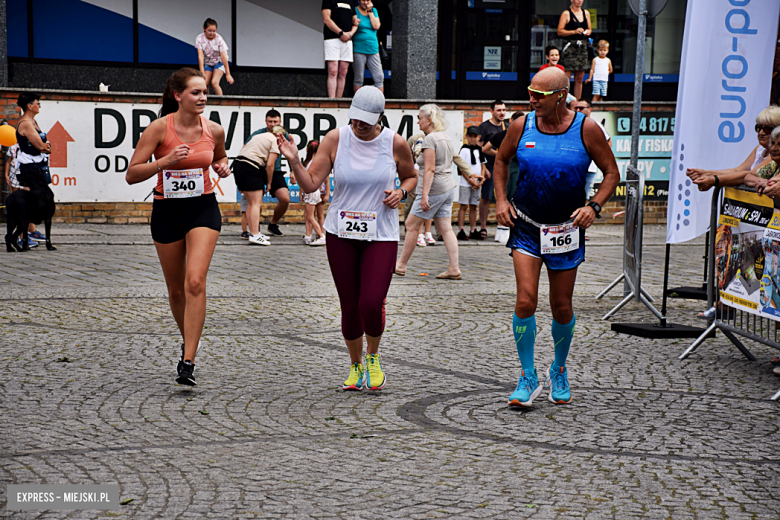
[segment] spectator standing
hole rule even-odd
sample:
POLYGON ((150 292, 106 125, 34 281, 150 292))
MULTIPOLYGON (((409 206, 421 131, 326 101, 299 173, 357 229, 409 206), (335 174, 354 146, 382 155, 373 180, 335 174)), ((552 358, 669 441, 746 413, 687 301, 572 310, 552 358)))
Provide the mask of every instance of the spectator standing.
POLYGON ((17 157, 19 164, 19 171, 16 176, 19 183, 22 187, 33 185, 33 177, 42 176, 50 183, 50 176, 48 164, 48 157, 51 152, 52 146, 47 140, 47 134, 41 130, 35 118, 41 110, 40 94, 26 92, 19 95, 17 103, 24 113, 17 126, 16 135, 19 150, 17 157))
MULTIPOLYGON (((586 177, 585 188, 585 193, 586 199, 590 200, 591 193, 596 176, 598 172, 598 168, 595 161, 591 161, 586 177)), ((575 111, 583 113, 586 117, 591 118, 592 108, 591 103, 584 99, 582 100, 578 100, 574 105, 575 111)), ((608 144, 611 150, 612 144, 611 137, 603 125, 594 119, 596 123, 603 132, 608 144)))
POLYGON ((460 174, 461 178, 459 189, 459 201, 458 224, 459 230, 457 236, 457 240, 467 240, 476 234, 477 218, 477 206, 479 202, 481 185, 487 173, 485 157, 478 142, 479 136, 479 128, 471 125, 466 131, 467 144, 463 145, 459 153, 460 157, 470 165, 470 175, 460 174), (465 216, 467 208, 469 210, 470 236, 464 230, 465 216))
POLYGON ((327 82, 328 98, 343 97, 346 76, 348 71, 349 64, 353 62, 353 44, 352 39, 358 28, 359 22, 352 6, 346 0, 322 0, 321 8, 324 22, 324 55, 327 66, 328 75, 327 82))
MULTIPOLYGON (((6 153, 5 170, 5 181, 9 189, 9 193, 22 189, 30 189, 20 185, 17 178, 19 170, 19 162, 18 157, 20 144, 16 143, 7 149, 6 153)), ((34 223, 30 222, 28 226, 28 243, 29 247, 38 247, 37 241, 45 241, 45 235, 37 231, 34 223)), ((21 248, 22 237, 19 237, 19 244, 21 248)))
MULTIPOLYGON (((274 171, 272 181, 266 192, 278 200, 273 215, 267 229, 269 233, 278 236, 283 236, 283 232, 279 228, 278 223, 285 214, 289 206, 290 200, 289 190, 281 166, 281 155, 278 155, 274 164, 274 171)), ((281 126, 282 116, 276 109, 271 109, 266 114, 265 119, 266 127, 260 129, 252 133, 245 144, 257 135, 267 132, 277 126, 281 126)))
POLYGON ((582 96, 582 88, 584 75, 590 64, 588 58, 587 41, 592 32, 591 25, 590 13, 583 9, 584 0, 571 0, 571 6, 561 14, 557 29, 557 35, 565 39, 567 43, 564 47, 562 54, 562 64, 568 72, 574 72, 574 82, 573 95, 579 100, 582 96))
MULTIPOLYGON (((318 246, 327 244, 324 232, 315 214, 316 207, 322 200, 322 196, 321 189, 328 180, 328 178, 318 189, 310 193, 304 193, 302 186, 299 190, 304 206, 305 230, 304 243, 307 245, 318 246), (315 240, 312 239, 312 232, 316 233, 318 238, 315 240)), ((311 162, 315 156, 319 147, 319 142, 312 141, 307 145, 306 156, 303 162, 303 166, 308 169, 311 162)))
POLYGON ((274 166, 279 155, 276 134, 286 135, 286 130, 280 126, 275 126, 268 132, 260 133, 251 138, 242 148, 232 165, 236 186, 247 200, 247 207, 246 214, 250 235, 248 244, 266 246, 270 245, 270 241, 259 232, 259 225, 263 193, 272 188, 276 178, 274 174, 274 166))
POLYGON ((494 185, 492 177, 497 150, 486 149, 486 146, 494 135, 507 129, 507 125, 504 121, 506 114, 506 106, 504 102, 499 99, 490 104, 491 118, 485 121, 479 125, 480 137, 480 143, 486 159, 487 177, 483 183, 481 189, 481 197, 479 205, 480 232, 472 238, 479 240, 485 240, 488 234, 486 229, 490 202, 493 197, 494 191, 494 185))
POLYGON ((607 95, 609 75, 613 73, 613 67, 610 59, 606 57, 609 51, 609 43, 605 40, 600 40, 598 44, 598 56, 593 59, 588 80, 585 82, 593 82, 592 101, 601 101, 603 97, 607 95))
POLYGON ((326 219, 327 247, 328 260, 341 304, 341 330, 351 358, 350 375, 341 387, 345 390, 378 390, 386 385, 386 377, 380 362, 379 345, 385 324, 385 300, 392 278, 399 237, 398 204, 417 183, 408 146, 401 136, 379 124, 384 108, 384 95, 376 88, 367 85, 355 94, 349 112, 350 125, 332 130, 325 136, 314 159, 307 170, 301 165, 296 147, 280 138, 278 143, 302 189, 306 191, 316 190, 333 170, 335 185, 332 207, 326 219), (366 340, 366 365, 363 364, 363 336, 366 340), (401 183, 400 188, 395 187, 397 177, 401 183))
POLYGON ((220 86, 220 81, 224 73, 227 83, 234 84, 234 79, 230 73, 227 51, 228 51, 228 46, 224 39, 217 33, 217 22, 211 18, 207 18, 203 25, 204 32, 200 34, 196 37, 196 46, 198 53, 199 69, 204 76, 208 85, 210 85, 216 95, 222 95, 223 92, 220 86))
POLYGON ((545 69, 549 67, 556 67, 565 72, 565 68, 559 63, 560 57, 560 50, 556 46, 552 45, 548 45, 545 49, 545 53, 548 63, 542 65, 539 69, 540 72, 545 69))
POLYGON ((366 67, 370 70, 375 87, 384 93, 383 86, 384 74, 379 53, 379 45, 377 37, 377 32, 381 26, 377 10, 373 7, 372 0, 360 0, 355 9, 359 24, 353 37, 354 77, 353 87, 355 92, 364 85, 364 74, 366 67))
MULTIPOLYGON (((408 229, 416 229, 421 223, 422 219, 434 219, 437 227, 443 238, 449 259, 449 268, 444 272, 439 274, 436 278, 458 280, 462 279, 458 258, 458 243, 452 228, 452 207, 455 189, 457 185, 452 175, 452 165, 455 154, 453 143, 445 132, 447 125, 443 110, 435 104, 428 104, 421 107, 418 116, 418 125, 425 135, 422 145, 422 153, 417 160, 418 167, 422 173, 417 183, 417 196, 408 218, 408 229)), ((400 276, 405 276, 408 262, 416 246, 414 235, 407 232, 401 256, 396 263, 395 273, 400 276)))

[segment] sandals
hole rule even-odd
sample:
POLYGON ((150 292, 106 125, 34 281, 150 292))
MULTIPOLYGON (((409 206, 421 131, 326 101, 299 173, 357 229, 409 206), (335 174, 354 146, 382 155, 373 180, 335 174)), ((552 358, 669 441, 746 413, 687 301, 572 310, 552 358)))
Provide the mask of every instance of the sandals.
POLYGON ((397 269, 394 269, 394 274, 402 277, 406 275, 406 271, 401 271, 397 269))
POLYGON ((444 272, 445 273, 441 273, 436 276, 437 279, 458 280, 462 280, 462 276, 461 274, 457 275, 451 275, 444 272))
POLYGON ((488 237, 488 233, 486 229, 481 229, 479 232, 479 239, 482 240, 486 240, 488 237))

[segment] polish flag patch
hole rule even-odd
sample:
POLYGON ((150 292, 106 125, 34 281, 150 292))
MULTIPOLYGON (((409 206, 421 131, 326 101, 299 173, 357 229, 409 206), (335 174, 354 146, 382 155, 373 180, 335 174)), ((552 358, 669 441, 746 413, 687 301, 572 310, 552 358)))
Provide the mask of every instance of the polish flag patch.
POLYGON ((526 149, 531 148, 535 148, 535 142, 527 142, 526 141, 525 146, 526 149))

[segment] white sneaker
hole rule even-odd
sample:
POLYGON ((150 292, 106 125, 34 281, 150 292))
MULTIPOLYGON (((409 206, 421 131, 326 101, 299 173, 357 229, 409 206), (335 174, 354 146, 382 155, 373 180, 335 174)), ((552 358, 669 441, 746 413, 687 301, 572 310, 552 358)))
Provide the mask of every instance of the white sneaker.
POLYGON ((432 233, 428 232, 426 232, 424 237, 425 241, 428 245, 434 245, 436 242, 434 238, 432 237, 432 233))
POLYGON ((417 246, 422 247, 428 246, 427 245, 427 243, 426 243, 424 234, 419 234, 418 237, 417 242, 417 246))
POLYGON ((310 236, 304 236, 303 239, 304 244, 307 245, 311 245, 312 243, 312 237, 310 236))
POLYGON ((311 246, 322 246, 326 245, 326 238, 324 237, 319 237, 319 238, 315 240, 310 243, 311 246))
POLYGON ((258 233, 257 235, 253 235, 248 239, 250 245, 255 244, 253 245, 269 246, 271 245, 270 241, 262 234, 258 233))

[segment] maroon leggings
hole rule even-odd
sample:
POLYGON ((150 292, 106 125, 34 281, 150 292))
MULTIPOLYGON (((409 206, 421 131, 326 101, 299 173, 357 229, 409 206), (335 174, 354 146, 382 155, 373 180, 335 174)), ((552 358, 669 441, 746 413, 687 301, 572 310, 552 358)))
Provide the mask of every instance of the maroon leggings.
POLYGON ((385 301, 393 275, 396 259, 398 243, 394 241, 364 241, 340 238, 336 235, 327 233, 327 256, 339 296, 342 313, 342 334, 347 341, 362 337, 364 333, 374 337, 382 336, 385 324, 385 301))

